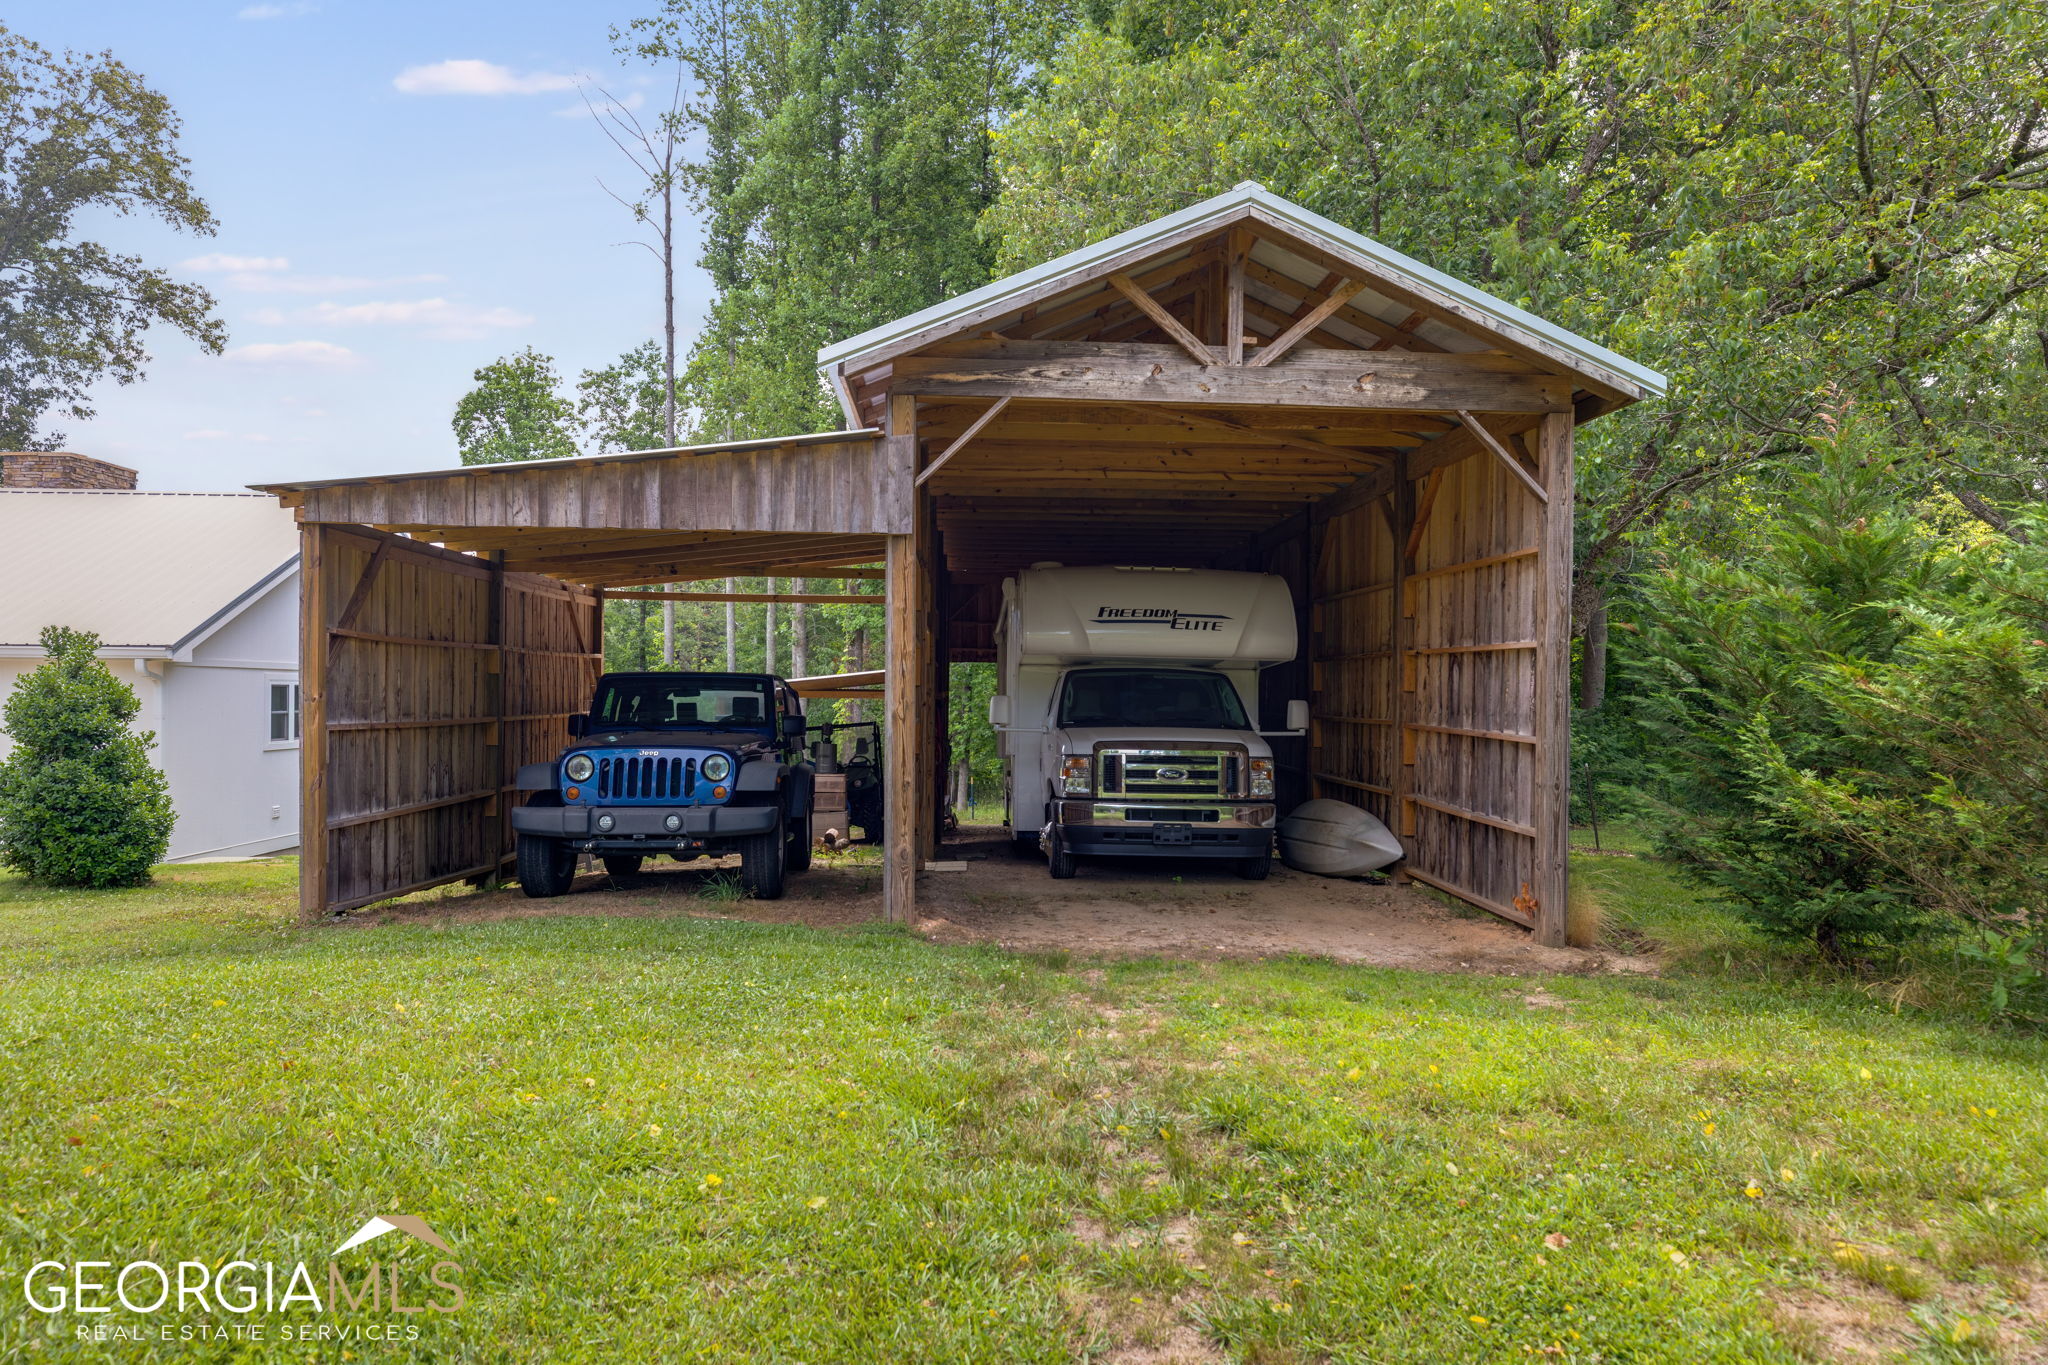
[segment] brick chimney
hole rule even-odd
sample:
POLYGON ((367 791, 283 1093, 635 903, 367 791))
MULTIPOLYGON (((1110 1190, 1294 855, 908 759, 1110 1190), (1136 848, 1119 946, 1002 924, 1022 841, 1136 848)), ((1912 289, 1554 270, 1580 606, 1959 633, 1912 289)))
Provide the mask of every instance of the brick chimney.
POLYGON ((135 490, 137 482, 137 470, 71 452, 50 451, 46 452, 0 452, 0 487, 70 490, 135 490))

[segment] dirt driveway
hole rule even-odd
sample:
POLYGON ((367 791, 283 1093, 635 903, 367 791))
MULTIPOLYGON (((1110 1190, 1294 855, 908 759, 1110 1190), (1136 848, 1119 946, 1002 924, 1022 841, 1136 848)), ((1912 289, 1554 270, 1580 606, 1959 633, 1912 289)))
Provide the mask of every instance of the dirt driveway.
MULTIPOLYGON (((1346 962, 1427 970, 1515 974, 1649 971, 1650 961, 1595 951, 1539 948, 1524 931, 1420 888, 1318 878, 1276 865, 1269 879, 1252 883, 1204 860, 1084 860, 1077 879, 1055 883, 1038 857, 1017 857, 1000 831, 969 828, 945 842, 940 860, 965 864, 960 870, 927 872, 920 877, 918 931, 937 943, 991 943, 1020 950, 1201 959, 1304 955, 1346 962)), ((875 850, 862 849, 821 859, 809 873, 790 877, 786 896, 777 902, 720 899, 706 893, 732 870, 719 863, 655 863, 635 878, 583 875, 568 895, 554 900, 529 900, 515 887, 495 892, 428 895, 366 912, 364 920, 493 919, 531 915, 712 915, 831 928, 881 918, 881 875, 875 850)))

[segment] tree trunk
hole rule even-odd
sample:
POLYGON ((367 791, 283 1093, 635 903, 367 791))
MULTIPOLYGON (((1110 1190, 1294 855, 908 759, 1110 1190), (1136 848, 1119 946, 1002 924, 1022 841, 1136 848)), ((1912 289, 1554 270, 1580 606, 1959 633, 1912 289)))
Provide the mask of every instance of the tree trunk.
MULTIPOLYGON (((809 645, 807 607, 801 603, 792 605, 791 622, 791 676, 802 677, 809 675, 809 645)), ((799 595, 805 593, 807 580, 799 578, 792 580, 792 593, 799 595)))
MULTIPOLYGON (((854 672, 865 671, 867 666, 867 634, 865 626, 853 631, 848 643, 848 656, 851 664, 847 671, 854 672)), ((844 703, 846 719, 850 722, 860 722, 864 720, 864 700, 850 699, 844 703)))
MULTIPOLYGON (((773 674, 777 672, 776 662, 777 650, 777 604, 771 600, 765 604, 764 621, 764 656, 763 672, 773 674)), ((775 591, 775 579, 770 577, 764 580, 766 593, 772 595, 775 591)))
MULTIPOLYGON (((736 605, 728 600, 724 605, 725 654, 725 671, 730 672, 737 671, 737 650, 736 605)), ((724 591, 729 598, 735 590, 735 578, 727 577, 724 581, 724 591)))
POLYGON ((1607 678, 1608 612, 1603 594, 1590 604, 1585 620, 1581 667, 1579 709, 1590 711, 1599 709, 1604 702, 1607 678))

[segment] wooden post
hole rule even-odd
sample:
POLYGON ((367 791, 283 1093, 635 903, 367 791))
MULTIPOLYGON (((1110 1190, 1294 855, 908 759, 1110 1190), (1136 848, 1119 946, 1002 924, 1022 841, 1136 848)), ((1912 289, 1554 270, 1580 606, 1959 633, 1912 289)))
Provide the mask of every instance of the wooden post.
POLYGON ((1537 903, 1534 929, 1536 940, 1546 946, 1564 946, 1568 889, 1569 812, 1570 593, 1573 562, 1574 416, 1569 412, 1545 414, 1538 433, 1540 476, 1548 495, 1543 511, 1538 563, 1534 732, 1536 742, 1532 821, 1536 833, 1532 891, 1537 903))
POLYGON ((926 753, 921 777, 926 782, 924 813, 929 823, 921 838, 919 856, 925 860, 936 859, 943 834, 945 813, 949 806, 950 742, 950 653, 944 615, 946 582, 936 529, 936 508, 932 508, 927 519, 931 533, 921 538, 920 573, 923 585, 924 627, 928 659, 926 753))
POLYGON ((893 923, 915 923, 915 884, 922 819, 919 775, 923 759, 925 657, 922 567, 919 550, 927 528, 917 505, 925 499, 910 483, 916 471, 915 397, 891 394, 887 402, 886 439, 891 463, 900 472, 912 503, 912 534, 888 536, 885 562, 886 666, 884 904, 886 918, 893 923))
POLYGON ((325 911, 330 893, 327 776, 327 679, 329 638, 326 600, 323 527, 318 523, 301 522, 300 599, 301 794, 300 807, 300 916, 309 921, 325 911))
POLYGON ((1416 492, 1405 454, 1398 458, 1396 483, 1390 496, 1392 512, 1392 574, 1389 662, 1394 670, 1392 696, 1395 711, 1394 748, 1390 806, 1392 829, 1404 850, 1404 862, 1396 867, 1393 880, 1398 884, 1408 884, 1405 862, 1415 853, 1416 817, 1412 796, 1414 784, 1416 676, 1417 660, 1414 654, 1414 611, 1409 582, 1416 545, 1411 545, 1417 510, 1416 492))

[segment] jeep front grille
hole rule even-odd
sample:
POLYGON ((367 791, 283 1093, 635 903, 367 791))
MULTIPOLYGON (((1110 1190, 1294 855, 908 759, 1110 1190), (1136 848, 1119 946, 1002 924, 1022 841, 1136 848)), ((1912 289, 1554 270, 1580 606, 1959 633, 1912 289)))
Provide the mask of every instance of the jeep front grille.
POLYGON ((636 756, 600 758, 597 765, 596 788, 599 799, 614 801, 656 801, 686 799, 694 794, 697 777, 697 761, 693 758, 636 756))
POLYGON ((1240 756, 1224 751, 1172 751, 1129 749, 1106 749, 1099 752, 1102 798, 1231 797, 1238 793, 1240 756))

